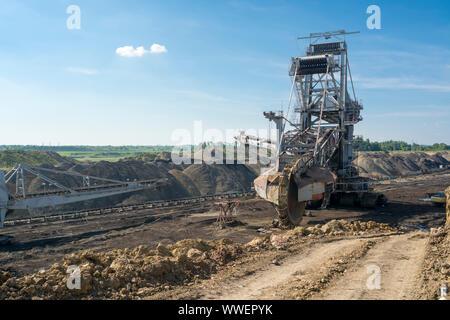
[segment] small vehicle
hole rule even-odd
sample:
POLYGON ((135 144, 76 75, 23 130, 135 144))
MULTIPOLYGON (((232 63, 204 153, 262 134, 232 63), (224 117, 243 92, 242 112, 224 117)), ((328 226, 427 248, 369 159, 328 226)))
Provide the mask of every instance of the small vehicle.
POLYGON ((446 202, 446 196, 444 192, 442 191, 441 191, 437 193, 429 193, 428 195, 433 205, 438 206, 445 206, 446 202))

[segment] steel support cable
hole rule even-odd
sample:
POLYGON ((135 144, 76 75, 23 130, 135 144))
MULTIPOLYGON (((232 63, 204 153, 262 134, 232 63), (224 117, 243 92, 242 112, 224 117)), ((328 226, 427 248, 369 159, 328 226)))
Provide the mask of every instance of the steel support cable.
POLYGON ((286 114, 283 124, 283 132, 284 134, 285 125, 289 114, 290 108, 291 103, 294 89, 296 81, 297 69, 297 67, 294 76, 293 82, 291 88, 291 90, 288 103, 286 114))
POLYGON ((128 183, 126 182, 117 180, 102 178, 97 177, 93 176, 89 176, 78 173, 72 172, 67 172, 38 167, 30 167, 34 170, 45 171, 53 173, 67 175, 72 176, 85 178, 87 177, 91 179, 109 182, 120 183, 128 183))
POLYGON ((18 167, 20 174, 21 178, 22 192, 23 198, 27 197, 26 196, 25 179, 23 167, 23 165, 19 165, 19 169, 18 167))
POLYGON ((15 174, 13 173, 17 170, 17 166, 14 166, 13 168, 6 173, 4 175, 5 179, 9 176, 7 175, 13 174, 15 174))
POLYGON ((324 93, 323 94, 322 101, 319 118, 318 127, 317 131, 316 142, 314 150, 314 156, 316 155, 320 132, 320 128, 322 117, 324 104, 325 104, 326 95, 327 91, 328 79, 329 65, 327 65, 327 69, 325 77, 324 93))
POLYGON ((59 183, 31 169, 31 168, 27 166, 23 166, 24 169, 28 172, 45 181, 67 191, 71 193, 76 193, 75 191, 67 187, 66 187, 59 183))
POLYGON ((5 177, 5 182, 6 184, 17 174, 18 168, 15 167, 9 171, 5 176, 4 179, 5 177))
MULTIPOLYGON (((303 94, 303 89, 301 85, 300 86, 300 91, 299 88, 296 83, 296 87, 297 99, 298 102, 301 106, 303 110, 304 105, 303 94)), ((295 79, 294 80, 295 82, 295 79)))
MULTIPOLYGON (((286 118, 283 117, 285 121, 283 123, 282 128, 282 132, 278 146, 277 155, 276 171, 279 167, 279 157, 281 149, 281 145, 283 140, 284 135, 284 131, 286 122, 286 118)), ((289 98, 286 116, 287 118, 289 111, 295 85, 296 77, 298 69, 296 68, 293 81, 291 88, 290 96, 289 98)))

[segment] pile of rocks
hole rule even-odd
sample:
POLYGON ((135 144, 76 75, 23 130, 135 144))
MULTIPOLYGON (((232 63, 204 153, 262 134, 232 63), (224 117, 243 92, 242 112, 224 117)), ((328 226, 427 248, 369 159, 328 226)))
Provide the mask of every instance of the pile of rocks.
POLYGON ((298 236, 307 236, 330 235, 334 236, 351 235, 361 235, 374 233, 391 232, 395 232, 398 230, 392 227, 387 224, 374 222, 374 221, 363 222, 359 221, 336 220, 332 220, 327 223, 323 225, 318 225, 306 227, 301 226, 287 232, 287 234, 298 236))
POLYGON ((272 247, 281 248, 288 246, 289 243, 297 239, 305 237, 336 236, 373 234, 382 233, 388 233, 397 232, 398 230, 386 224, 372 221, 367 222, 340 220, 332 220, 327 223, 322 225, 306 226, 300 226, 281 234, 274 234, 264 237, 257 237, 248 243, 247 243, 245 247, 255 249, 264 248, 271 245, 272 247))
POLYGON ((188 282, 197 277, 204 277, 215 271, 218 266, 226 264, 242 252, 241 244, 233 244, 231 240, 223 239, 219 241, 204 241, 200 239, 186 239, 171 245, 165 246, 160 243, 154 251, 142 246, 132 249, 116 250, 105 252, 94 252, 89 250, 76 254, 67 255, 61 263, 56 263, 49 269, 21 277, 15 277, 5 271, 0 271, 0 299, 105 299, 136 299, 168 286, 188 282), (77 271, 80 285, 76 286, 77 271))
POLYGON ((388 225, 374 222, 366 222, 338 220, 333 220, 325 224, 306 227, 299 227, 280 234, 268 234, 264 237, 258 237, 244 245, 238 244, 226 239, 215 241, 205 241, 201 239, 187 239, 168 245, 159 244, 153 251, 143 245, 132 249, 115 250, 104 252, 96 252, 89 250, 65 256, 62 262, 53 264, 49 269, 21 277, 16 277, 6 271, 0 271, 0 299, 137 299, 146 297, 176 285, 184 285, 197 279, 206 278, 244 253, 262 250, 287 247, 294 241, 304 237, 318 237, 326 235, 343 235, 386 232, 392 232, 397 230, 388 225))
POLYGON ((450 287, 450 229, 448 228, 440 227, 431 229, 425 252, 425 258, 422 266, 421 275, 423 285, 419 286, 417 299, 422 299, 435 300, 441 298, 441 293, 440 293, 442 285, 446 285, 447 288, 450 287))

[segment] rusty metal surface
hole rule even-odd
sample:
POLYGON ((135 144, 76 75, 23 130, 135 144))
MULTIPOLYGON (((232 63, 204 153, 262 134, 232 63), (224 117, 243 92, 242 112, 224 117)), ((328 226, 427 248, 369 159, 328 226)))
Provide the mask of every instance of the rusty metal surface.
POLYGON ((336 176, 327 168, 314 166, 310 168, 303 174, 299 177, 296 177, 299 188, 300 189, 307 185, 315 183, 319 183, 328 184, 336 182, 336 176))
POLYGON ((331 172, 328 168, 314 166, 308 169, 301 174, 298 169, 299 163, 303 159, 298 159, 285 166, 281 172, 274 172, 270 171, 261 175, 254 180, 255 190, 259 196, 275 205, 281 222, 288 225, 291 224, 297 225, 300 221, 308 201, 324 199, 327 186, 332 186, 327 189, 333 191, 336 180, 336 175, 331 172))
POLYGON ((272 203, 275 205, 281 222, 286 225, 292 224, 296 225, 299 224, 303 215, 306 204, 298 201, 297 196, 298 191, 296 185, 297 182, 294 173, 296 170, 298 159, 287 165, 286 165, 281 172, 268 172, 256 178, 254 182, 255 190, 259 196, 272 203), (290 189, 292 183, 295 183, 295 190, 293 193, 290 189))
POLYGON ((317 182, 306 185, 298 190, 298 200, 300 201, 304 201, 319 200, 323 198, 323 195, 325 191, 325 183, 320 182, 317 182))

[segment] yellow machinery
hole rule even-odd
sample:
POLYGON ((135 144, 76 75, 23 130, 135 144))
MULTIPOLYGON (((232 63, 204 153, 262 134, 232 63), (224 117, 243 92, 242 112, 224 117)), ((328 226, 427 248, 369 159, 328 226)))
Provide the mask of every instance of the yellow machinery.
POLYGON ((428 195, 433 205, 438 206, 445 206, 446 202, 446 196, 444 192, 445 191, 440 191, 440 192, 429 194, 428 195))

